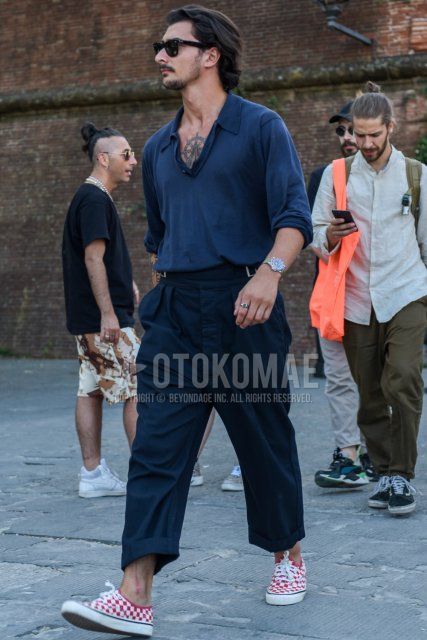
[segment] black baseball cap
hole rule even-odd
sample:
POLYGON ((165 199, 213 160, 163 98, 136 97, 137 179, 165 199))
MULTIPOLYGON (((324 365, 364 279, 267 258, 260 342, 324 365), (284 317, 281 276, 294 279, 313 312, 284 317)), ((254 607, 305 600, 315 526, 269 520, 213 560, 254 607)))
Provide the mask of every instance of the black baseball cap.
POLYGON ((350 111, 351 113, 351 108, 353 104, 353 100, 344 105, 342 108, 340 112, 335 114, 329 119, 329 123, 332 123, 337 122, 341 119, 344 119, 351 123, 352 119, 350 111))

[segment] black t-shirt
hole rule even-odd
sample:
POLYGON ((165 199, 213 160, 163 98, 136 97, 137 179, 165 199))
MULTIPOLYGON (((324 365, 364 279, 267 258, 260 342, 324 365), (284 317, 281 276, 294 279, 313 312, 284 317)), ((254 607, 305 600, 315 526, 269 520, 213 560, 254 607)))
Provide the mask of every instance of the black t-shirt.
POLYGON ((310 177, 308 186, 307 191, 309 203, 311 211, 313 210, 314 204, 319 186, 320 186, 321 179, 325 170, 327 165, 322 165, 324 166, 318 168, 313 171, 310 177))
POLYGON ((63 271, 67 323, 67 329, 74 335, 99 332, 101 315, 92 291, 84 259, 84 249, 95 240, 102 239, 106 240, 106 248, 103 260, 106 268, 111 300, 121 328, 134 326, 133 314, 134 310, 132 283, 132 271, 130 259, 120 222, 115 205, 107 194, 97 187, 87 183, 80 186, 71 202, 65 222, 62 249, 63 271))
MULTIPOLYGON (((313 171, 310 177, 309 182, 307 189, 308 198, 311 211, 312 212, 317 194, 323 174, 327 166, 328 165, 323 166, 318 168, 313 171)), ((317 277, 319 272, 319 260, 316 256, 315 267, 315 281, 317 277)))

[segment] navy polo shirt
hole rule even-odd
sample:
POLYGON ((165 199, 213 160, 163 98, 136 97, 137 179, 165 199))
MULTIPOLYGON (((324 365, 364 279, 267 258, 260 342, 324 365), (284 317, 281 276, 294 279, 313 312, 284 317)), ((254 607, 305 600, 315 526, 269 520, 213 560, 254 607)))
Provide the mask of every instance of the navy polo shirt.
POLYGON ((304 237, 304 247, 312 241, 311 217, 300 163, 290 135, 283 121, 275 112, 230 93, 210 132, 200 156, 190 170, 181 159, 178 130, 183 111, 182 106, 174 119, 154 134, 145 145, 142 166, 148 225, 145 246, 149 252, 158 254, 157 271, 192 271, 214 267, 228 262, 237 265, 252 265, 262 262, 273 246, 277 228, 297 228, 304 237))

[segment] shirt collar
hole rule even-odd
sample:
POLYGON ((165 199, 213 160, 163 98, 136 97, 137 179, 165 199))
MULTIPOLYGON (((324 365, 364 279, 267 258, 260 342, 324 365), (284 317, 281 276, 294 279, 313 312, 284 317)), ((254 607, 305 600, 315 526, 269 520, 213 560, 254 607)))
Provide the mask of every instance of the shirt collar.
MULTIPOLYGON (((401 158, 403 154, 399 151, 392 145, 392 150, 390 156, 386 164, 378 173, 381 173, 386 171, 391 167, 397 162, 399 158, 401 158)), ((366 170, 366 169, 372 173, 377 174, 377 173, 369 163, 365 159, 362 153, 359 151, 355 157, 355 161, 357 157, 357 162, 359 166, 366 170)))
MULTIPOLYGON (((229 93, 225 102, 217 118, 217 124, 223 129, 237 135, 240 128, 242 103, 239 97, 231 93, 229 93)), ((162 151, 167 148, 178 135, 178 130, 184 110, 181 105, 174 119, 169 123, 169 127, 167 131, 167 138, 161 148, 162 151)))
POLYGON ((171 144, 172 140, 176 139, 178 135, 177 133, 182 116, 184 110, 182 106, 181 106, 178 111, 174 119, 169 124, 166 133, 166 138, 161 148, 161 152, 165 149, 171 144))
POLYGON ((240 128, 242 104, 241 98, 231 93, 229 93, 217 120, 218 125, 223 129, 228 131, 236 135, 238 134, 240 128))

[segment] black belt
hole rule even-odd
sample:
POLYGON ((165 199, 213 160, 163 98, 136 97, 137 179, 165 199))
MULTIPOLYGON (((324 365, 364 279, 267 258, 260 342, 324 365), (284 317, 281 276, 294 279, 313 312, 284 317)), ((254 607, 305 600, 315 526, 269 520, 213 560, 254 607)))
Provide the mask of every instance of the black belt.
POLYGON ((161 278, 185 279, 198 280, 213 280, 217 278, 221 279, 226 278, 249 278, 254 276, 260 264, 240 266, 228 263, 206 269, 194 271, 159 271, 157 272, 161 278))

